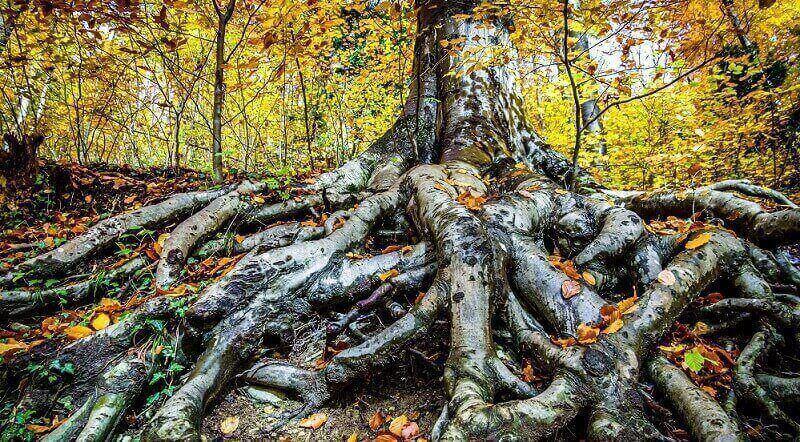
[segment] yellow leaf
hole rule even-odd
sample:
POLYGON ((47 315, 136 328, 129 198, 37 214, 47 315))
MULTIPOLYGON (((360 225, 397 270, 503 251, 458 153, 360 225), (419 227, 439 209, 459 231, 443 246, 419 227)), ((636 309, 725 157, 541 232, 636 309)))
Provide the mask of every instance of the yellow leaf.
POLYGON ((585 282, 593 287, 596 283, 596 279, 593 274, 587 271, 582 272, 582 276, 585 282))
POLYGON ((611 334, 615 333, 621 329, 624 323, 622 319, 617 319, 614 321, 607 327, 601 332, 604 334, 611 334))
POLYGON ((75 340, 83 338, 92 334, 94 332, 90 328, 80 325, 64 328, 64 332, 67 337, 72 340, 75 340))
POLYGON ((397 269, 392 269, 379 275, 380 281, 384 282, 389 279, 393 278, 399 275, 399 273, 397 269))
POLYGON ((685 247, 690 250, 695 249, 705 244, 709 241, 711 237, 710 233, 706 232, 696 236, 691 240, 687 242, 685 247))
POLYGON ((389 426, 389 431, 393 434, 397 436, 401 436, 403 427, 408 423, 408 417, 404 414, 393 419, 389 426))
POLYGON ((617 307, 623 316, 635 312, 638 308, 636 301, 638 300, 638 296, 634 292, 634 296, 626 298, 621 301, 617 303, 617 307))
POLYGON ((315 413, 308 417, 301 420, 299 426, 305 428, 317 429, 322 426, 326 422, 328 418, 327 414, 323 413, 315 413))
POLYGON ((110 324, 111 320, 108 314, 104 313, 98 313, 91 321, 91 326, 96 330, 101 330, 105 328, 110 324))
POLYGON ((240 421, 239 417, 235 416, 230 416, 221 421, 219 427, 221 432, 226 435, 229 435, 236 431, 239 425, 239 421, 240 421))
POLYGON ((358 440, 358 433, 354 431, 349 437, 348 436, 347 442, 357 442, 358 440))
POLYGON ((23 349, 27 349, 29 347, 25 343, 19 342, 14 339, 10 339, 4 343, 0 343, 0 357, 11 351, 23 349))
POLYGON ((685 345, 681 344, 673 346, 659 346, 659 349, 667 353, 678 353, 682 352, 685 348, 685 345))
POLYGON ((671 286, 676 283, 676 279, 674 273, 667 269, 665 269, 659 273, 657 278, 660 283, 667 286, 671 286))

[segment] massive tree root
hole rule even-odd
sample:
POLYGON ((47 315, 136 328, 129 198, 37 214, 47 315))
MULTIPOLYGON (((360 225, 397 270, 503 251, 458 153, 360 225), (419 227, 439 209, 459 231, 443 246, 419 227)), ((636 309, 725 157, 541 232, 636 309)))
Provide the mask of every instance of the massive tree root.
POLYGON ((61 349, 46 343, 23 343, 4 373, 7 381, 23 379, 15 409, 70 417, 48 435, 49 439, 103 440, 119 429, 119 421, 153 382, 159 367, 181 362, 192 367, 143 425, 144 440, 200 440, 199 423, 205 408, 232 379, 284 389, 296 394, 305 405, 283 416, 282 422, 314 412, 347 386, 390 365, 419 337, 433 338, 436 321, 449 322, 449 354, 443 368, 447 403, 430 435, 438 440, 501 439, 541 440, 567 428, 590 440, 669 439, 649 409, 648 381, 698 440, 739 440, 756 421, 767 425, 749 436, 800 437, 793 406, 800 402, 800 385, 791 359, 770 365, 778 351, 793 352, 800 340, 796 292, 800 278, 787 245, 800 238, 800 210, 782 194, 739 181, 679 192, 629 193, 604 190, 583 170, 574 178, 570 162, 543 143, 527 125, 512 64, 498 61, 483 69, 461 69, 478 46, 513 52, 503 18, 463 19, 473 5, 420 1, 412 87, 401 117, 385 134, 357 158, 320 177, 291 200, 257 203, 264 184, 250 182, 174 197, 163 202, 108 219, 52 251, 23 262, 3 279, 4 286, 22 285, 36 275, 61 276, 93 265, 108 247, 132 228, 162 229, 170 222, 180 222, 161 243, 157 264, 142 253, 97 281, 76 282, 50 290, 10 289, 0 295, 5 315, 20 319, 67 303, 74 306, 92 305, 114 281, 144 281, 145 290, 117 305, 106 300, 91 310, 95 317, 113 309, 127 310, 118 321, 61 349), (735 330, 727 340, 734 356, 718 373, 731 379, 727 391, 710 392, 689 373, 719 363, 700 354, 700 366, 669 343, 677 320, 701 320, 704 327, 690 333, 694 338, 735 330), (323 327, 330 344, 342 338, 350 347, 326 354, 323 362, 310 367, 263 354, 264 344, 289 346, 295 342, 298 323, 323 327), (228 272, 184 302, 189 257, 236 254, 239 259, 228 272), (519 366, 529 360, 550 380, 542 390, 526 380, 519 366), (399 232, 408 242, 375 252, 383 232, 399 232), (58 375, 34 375, 21 369, 27 364, 60 368, 58 375), (744 197, 764 198, 784 206, 773 212, 744 197), (360 329, 375 314, 391 320, 360 329), (644 221, 657 216, 684 216, 687 220, 644 221), (71 410, 59 400, 68 392, 74 405, 71 410), (298 220, 323 214, 317 224, 298 220), (462 42, 446 50, 441 41, 462 42), (154 280, 145 270, 156 267, 154 280))

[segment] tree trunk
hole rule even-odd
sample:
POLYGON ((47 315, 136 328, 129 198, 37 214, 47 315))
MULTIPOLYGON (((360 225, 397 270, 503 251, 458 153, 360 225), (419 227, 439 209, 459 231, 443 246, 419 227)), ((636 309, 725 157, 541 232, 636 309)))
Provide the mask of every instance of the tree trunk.
MULTIPOLYGON (((514 60, 471 70, 469 63, 477 48, 496 47, 515 60, 506 18, 471 19, 475 2, 419 1, 411 88, 399 119, 363 153, 308 185, 297 198, 262 205, 249 196, 265 184, 247 183, 215 191, 178 195, 162 203, 106 219, 85 233, 38 258, 29 259, 0 279, 0 286, 21 285, 44 274, 53 278, 71 274, 136 224, 154 228, 183 217, 164 244, 157 271, 159 290, 116 324, 61 349, 57 360, 74 363, 81 382, 52 383, 33 378, 22 393, 20 408, 38 410, 52 407, 52 398, 68 390, 81 406, 51 438, 102 432, 104 438, 143 388, 145 376, 158 363, 148 356, 131 361, 128 355, 147 354, 161 334, 143 325, 155 318, 163 320, 176 349, 185 330, 202 337, 195 364, 145 427, 143 440, 199 440, 202 412, 232 378, 292 391, 305 405, 285 419, 307 415, 365 376, 375 376, 403 356, 413 340, 449 340, 449 353, 442 369, 447 402, 430 435, 434 440, 537 440, 568 432, 590 440, 666 440, 648 415, 641 383, 650 377, 696 438, 706 440, 745 440, 735 404, 726 408, 658 356, 657 346, 682 315, 704 313, 715 328, 742 317, 759 326, 755 331, 738 327, 748 342, 730 367, 734 395, 776 428, 776 434, 800 435, 800 426, 779 405, 796 402, 797 393, 771 394, 779 384, 794 388, 797 380, 763 375, 762 362, 786 340, 793 359, 800 339, 795 295, 774 295, 773 286, 795 291, 800 277, 783 247, 800 238, 800 210, 779 193, 740 181, 679 192, 616 192, 602 187, 587 173, 553 150, 533 131, 526 118, 514 60), (267 358, 251 363, 267 337, 291 349, 298 324, 325 329, 328 346, 344 335, 353 345, 334 355, 326 354, 322 369, 267 358), (225 276, 204 288, 184 312, 170 311, 175 291, 187 258, 197 251, 246 253, 225 276), (236 241, 201 241, 232 219, 270 228, 236 241), (367 256, 355 253, 386 230, 407 232, 408 246, 367 256), (535 360, 548 377, 549 386, 540 392, 520 375, 521 357, 535 360), (358 330, 357 323, 394 305, 395 317, 368 336, 358 330), (676 230, 646 228, 642 216, 691 216, 676 230), (727 287, 725 299, 701 309, 687 307, 716 287, 727 287), (787 204, 774 212, 730 192, 787 204), (327 212, 320 224, 275 222, 327 212), (442 317, 450 324, 449 333, 437 333, 435 326, 442 317)), ((29 312, 16 296, 0 296, 0 309, 29 312)))
POLYGON ((224 78, 225 50, 225 41, 227 25, 231 18, 235 8, 236 0, 231 0, 223 10, 216 0, 212 0, 218 20, 215 44, 215 65, 214 88, 214 97, 212 113, 212 136, 213 140, 212 153, 212 176, 215 182, 221 182, 224 178, 224 168, 222 159, 223 155, 222 150, 222 113, 224 104, 225 88, 224 78))

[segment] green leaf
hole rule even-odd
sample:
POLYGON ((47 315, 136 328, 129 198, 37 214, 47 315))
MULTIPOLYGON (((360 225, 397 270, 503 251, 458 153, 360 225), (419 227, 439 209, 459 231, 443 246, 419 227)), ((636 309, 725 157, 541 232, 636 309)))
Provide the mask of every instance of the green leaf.
POLYGON ((688 368, 696 373, 702 370, 705 359, 705 357, 695 348, 690 351, 684 354, 684 365, 688 368))

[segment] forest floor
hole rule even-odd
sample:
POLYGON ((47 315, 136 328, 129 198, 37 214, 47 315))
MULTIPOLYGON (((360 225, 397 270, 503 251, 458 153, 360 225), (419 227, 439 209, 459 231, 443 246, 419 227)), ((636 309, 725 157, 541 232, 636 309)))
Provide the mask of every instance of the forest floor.
MULTIPOLYGON (((430 338, 411 346, 403 359, 385 375, 356 385, 314 415, 321 421, 318 429, 302 428, 295 420, 276 433, 267 433, 278 413, 301 405, 280 393, 234 382, 211 404, 202 424, 202 432, 210 441, 221 438, 248 439, 270 437, 285 440, 398 440, 388 432, 394 419, 406 419, 419 425, 416 438, 423 439, 429 434, 444 403, 442 373, 448 339, 447 324, 443 321, 430 338)), ((155 169, 139 170, 101 165, 86 166, 48 163, 41 168, 39 179, 31 187, 0 193, 0 266, 10 268, 30 254, 50 249, 81 233, 97 221, 110 215, 137 208, 175 193, 210 187, 210 180, 202 174, 187 170, 176 172, 155 169)), ((129 287, 123 286, 113 300, 100 300, 100 306, 87 306, 15 322, 0 322, 0 356, 4 364, 14 361, 14 353, 23 348, 27 353, 22 361, 31 354, 52 352, 76 338, 69 333, 77 324, 86 324, 98 330, 95 318, 105 313, 112 323, 128 308, 153 295, 152 281, 148 278, 129 287)), ((730 386, 730 369, 737 354, 737 348, 724 349, 714 341, 705 339, 702 323, 676 324, 673 331, 662 343, 661 351, 707 391, 716 397, 724 397, 730 386), (684 355, 688 347, 701 353, 700 366, 693 366, 684 355)), ((319 319, 317 329, 299 330, 294 348, 288 349, 266 346, 262 354, 281 355, 304 365, 324 363, 324 354, 336 349, 325 349, 324 317, 319 319)), ((151 382, 150 394, 126 416, 127 434, 134 436, 152 412, 179 383, 184 367, 179 364, 151 382)), ((189 260, 187 281, 182 291, 164 294, 184 303, 209 282, 220 277, 235 264, 237 258, 210 258, 189 260)), ((160 231, 136 233, 119 242, 113 256, 97 263, 92 273, 115 267, 139 254, 157 259, 160 231)), ((677 440, 688 440, 687 431, 664 406, 655 393, 646 397, 647 407, 664 432, 677 440)), ((529 364, 518 368, 523 380, 544 385, 547 380, 529 364)), ((7 385, 3 394, 0 415, 13 409, 15 390, 25 386, 7 385)), ((21 423, 34 433, 45 432, 60 422, 57 417, 48 425, 39 421, 21 423)), ((653 229, 678 229, 684 220, 670 219, 651 223, 653 229)), ((292 195, 291 188, 276 188, 262 196, 268 200, 292 195)), ((560 434, 558 440, 577 440, 581 435, 560 434)), ((761 430, 757 423, 746 430, 756 436, 761 430)), ((713 293, 701 299, 700 303, 714 302, 713 293)), ((44 288, 50 281, 39 281, 44 288)))

